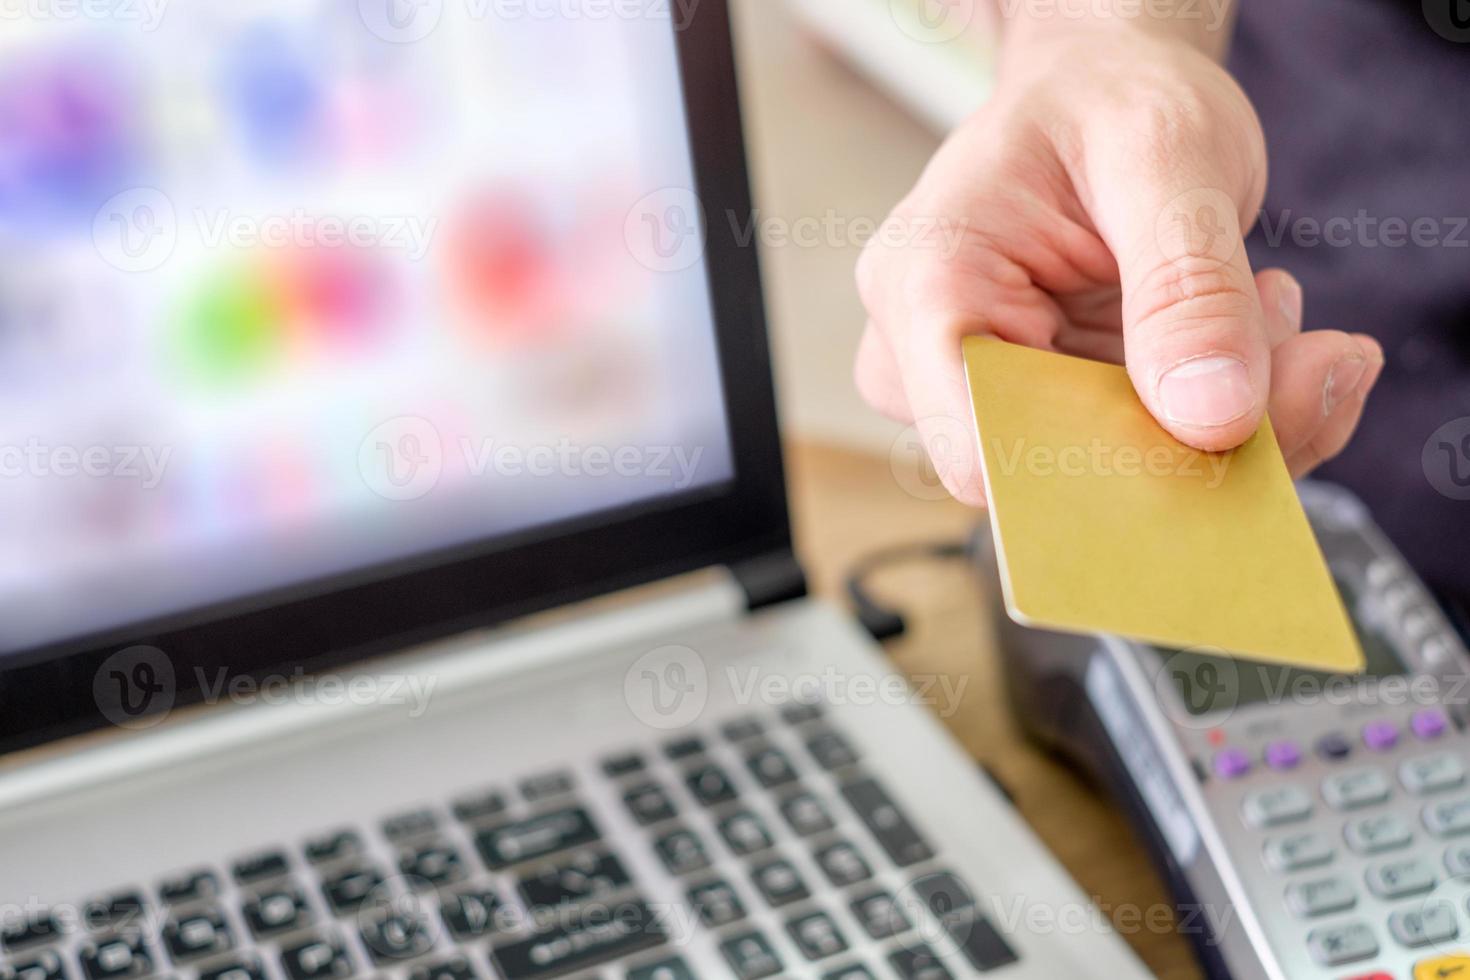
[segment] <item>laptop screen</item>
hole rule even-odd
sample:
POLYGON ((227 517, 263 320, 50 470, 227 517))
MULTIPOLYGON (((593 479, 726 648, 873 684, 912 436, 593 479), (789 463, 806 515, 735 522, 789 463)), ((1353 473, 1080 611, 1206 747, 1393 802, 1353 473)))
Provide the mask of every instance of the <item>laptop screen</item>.
POLYGON ((686 189, 694 186, 668 4, 548 4, 466 0, 257 0, 245 2, 122 1, 12 7, 0 32, 0 596, 0 655, 163 617, 383 569, 398 561, 540 533, 574 518, 684 500, 734 477, 707 279, 686 189))

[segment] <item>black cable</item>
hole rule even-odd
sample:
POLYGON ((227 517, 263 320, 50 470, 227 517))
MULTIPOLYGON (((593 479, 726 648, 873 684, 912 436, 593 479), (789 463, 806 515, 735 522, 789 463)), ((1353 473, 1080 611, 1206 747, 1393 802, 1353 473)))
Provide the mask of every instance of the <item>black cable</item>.
POLYGON ((969 541, 910 543, 883 549, 861 559, 849 573, 845 584, 859 620, 875 639, 881 641, 901 635, 907 630, 903 614, 892 607, 874 600, 866 586, 867 577, 883 567, 901 562, 920 560, 952 560, 969 558, 971 550, 969 541))

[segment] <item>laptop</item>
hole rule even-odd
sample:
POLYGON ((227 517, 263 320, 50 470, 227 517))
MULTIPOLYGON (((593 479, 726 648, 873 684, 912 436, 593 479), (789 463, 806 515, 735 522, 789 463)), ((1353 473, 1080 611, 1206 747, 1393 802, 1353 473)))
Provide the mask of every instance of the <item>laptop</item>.
POLYGON ((0 37, 0 633, 0 975, 5 980, 439 980, 1016 977, 1144 975, 1139 963, 867 637, 840 611, 809 598, 792 548, 755 253, 726 216, 751 213, 726 5, 271 0, 152 5, 137 1, 22 12, 0 37))

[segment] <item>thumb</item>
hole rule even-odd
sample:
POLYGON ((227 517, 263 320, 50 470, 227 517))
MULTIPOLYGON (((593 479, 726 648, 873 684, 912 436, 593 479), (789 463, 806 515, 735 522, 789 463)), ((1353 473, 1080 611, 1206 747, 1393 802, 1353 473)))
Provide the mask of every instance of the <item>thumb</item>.
POLYGON ((1221 451, 1237 447, 1255 432, 1265 412, 1270 388, 1271 355, 1265 315, 1243 243, 1241 197, 1228 194, 1208 179, 1192 180, 1171 175, 1167 183, 1153 183, 1140 192, 1120 194, 1132 203, 1094 217, 1118 261, 1123 293, 1123 330, 1126 366, 1141 399, 1161 425, 1180 440, 1202 450, 1221 451))

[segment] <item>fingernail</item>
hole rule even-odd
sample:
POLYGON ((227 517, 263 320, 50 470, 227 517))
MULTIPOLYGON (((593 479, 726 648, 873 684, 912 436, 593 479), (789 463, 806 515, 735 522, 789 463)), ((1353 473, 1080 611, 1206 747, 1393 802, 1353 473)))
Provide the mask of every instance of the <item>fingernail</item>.
POLYGON ((1330 415, 1339 405, 1356 391, 1367 367, 1367 359, 1363 354, 1354 353, 1339 359, 1331 368, 1324 384, 1323 395, 1323 403, 1324 415, 1330 415))
POLYGON ((1278 294, 1280 313, 1293 328, 1300 328, 1303 316, 1303 292, 1300 283, 1293 277, 1288 275, 1281 278, 1278 294))
POLYGON ((1158 385, 1159 398, 1168 420, 1187 425, 1203 427, 1216 427, 1228 424, 1250 413, 1258 402, 1246 364, 1238 358, 1222 355, 1209 355, 1182 360, 1162 376, 1158 385))

